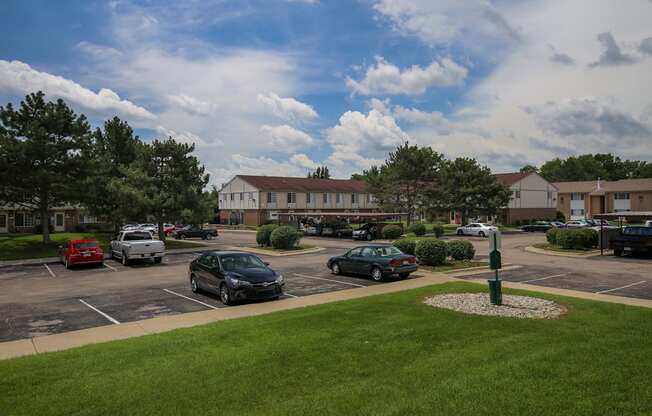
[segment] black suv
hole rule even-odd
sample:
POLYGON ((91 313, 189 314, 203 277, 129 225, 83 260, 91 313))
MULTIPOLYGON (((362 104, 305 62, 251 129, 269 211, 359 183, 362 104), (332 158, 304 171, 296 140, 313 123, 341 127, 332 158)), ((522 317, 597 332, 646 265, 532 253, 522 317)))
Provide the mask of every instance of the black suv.
POLYGON ((187 226, 182 228, 175 231, 173 236, 177 239, 193 238, 211 239, 218 236, 217 230, 213 229, 203 229, 199 227, 195 226, 187 226))

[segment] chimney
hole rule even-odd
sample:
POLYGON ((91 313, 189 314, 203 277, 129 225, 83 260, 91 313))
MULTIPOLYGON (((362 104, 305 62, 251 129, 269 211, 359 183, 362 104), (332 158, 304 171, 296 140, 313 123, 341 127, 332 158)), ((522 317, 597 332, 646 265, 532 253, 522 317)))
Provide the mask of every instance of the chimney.
POLYGON ((597 181, 597 190, 600 190, 601 189, 600 176, 597 181))

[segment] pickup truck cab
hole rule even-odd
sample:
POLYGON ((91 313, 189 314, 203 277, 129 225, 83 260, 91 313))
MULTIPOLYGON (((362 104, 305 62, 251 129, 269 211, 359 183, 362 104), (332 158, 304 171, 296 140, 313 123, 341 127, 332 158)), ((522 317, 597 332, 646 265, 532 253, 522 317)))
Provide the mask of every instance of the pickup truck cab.
POLYGON ((636 226, 628 226, 623 229, 619 235, 611 238, 610 245, 614 252, 614 256, 622 256, 623 252, 642 253, 652 253, 652 227, 636 226))
POLYGON ((143 259, 151 259, 156 263, 161 263, 165 253, 165 246, 163 241, 153 239, 152 234, 146 231, 133 230, 135 231, 122 231, 110 242, 111 257, 120 259, 123 265, 128 265, 132 260, 143 259))

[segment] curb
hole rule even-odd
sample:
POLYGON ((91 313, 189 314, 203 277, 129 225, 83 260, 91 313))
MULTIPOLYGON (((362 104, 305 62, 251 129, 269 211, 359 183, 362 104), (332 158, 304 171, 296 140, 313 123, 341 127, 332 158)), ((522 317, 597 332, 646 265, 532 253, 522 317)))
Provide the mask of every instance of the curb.
POLYGON ((549 250, 539 248, 532 246, 528 246, 524 248, 524 251, 532 253, 539 254, 554 256, 562 257, 577 258, 588 258, 593 257, 600 256, 600 250, 587 252, 586 254, 580 253, 574 253, 570 252, 568 253, 549 250))
POLYGON ((271 256, 276 257, 281 257, 297 255, 308 254, 319 252, 325 250, 325 248, 319 247, 314 247, 309 249, 288 251, 283 251, 277 252, 261 249, 249 247, 230 246, 225 248, 227 250, 242 251, 251 253, 255 254, 271 256))

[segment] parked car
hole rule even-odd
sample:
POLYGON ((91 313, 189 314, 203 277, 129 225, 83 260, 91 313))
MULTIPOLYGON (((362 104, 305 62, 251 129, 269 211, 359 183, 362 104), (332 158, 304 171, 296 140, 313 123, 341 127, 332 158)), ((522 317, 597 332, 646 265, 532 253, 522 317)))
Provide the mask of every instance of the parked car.
POLYGON ((303 232, 305 236, 316 236, 320 235, 320 227, 318 226, 305 226, 307 227, 303 227, 303 232))
POLYGON ((636 226, 627 226, 629 227, 624 227, 620 234, 610 239, 610 246, 613 250, 615 256, 622 256, 623 252, 642 253, 652 253, 652 227, 636 226))
POLYGON ((566 224, 562 222, 558 221, 551 221, 550 224, 555 228, 565 228, 566 226, 566 224))
POLYGON ((584 228, 592 226, 585 220, 574 220, 572 221, 568 221, 566 224, 566 228, 584 228))
POLYGON ((176 230, 176 226, 174 224, 164 223, 163 226, 164 233, 166 236, 170 236, 176 230))
POLYGON ((150 232, 137 230, 135 231, 122 231, 110 242, 111 257, 120 259, 123 265, 128 265, 132 260, 141 259, 151 259, 156 263, 161 263, 165 253, 165 246, 163 242, 159 240, 154 240, 150 232))
POLYGON ((153 234, 154 235, 158 235, 158 226, 154 224, 148 223, 144 223, 146 224, 139 224, 138 229, 142 231, 147 231, 153 234))
POLYGON ((416 257, 405 254, 395 247, 387 245, 370 245, 353 248, 344 255, 330 258, 327 263, 327 267, 331 270, 333 274, 343 274, 348 273, 369 276, 375 281, 380 281, 385 278, 392 277, 407 278, 409 274, 417 270, 417 264, 416 257))
POLYGON ((554 227, 551 222, 543 221, 537 221, 533 223, 525 225, 521 227, 521 230, 525 232, 545 232, 554 227))
POLYGON ((471 223, 467 225, 459 227, 455 230, 457 235, 473 235, 483 237, 488 236, 491 231, 496 231, 499 229, 494 226, 482 223, 471 223))
POLYGON ((225 305, 230 305, 239 301, 251 299, 277 299, 283 295, 284 280, 283 276, 272 269, 258 257, 253 254, 231 251, 204 253, 190 263, 189 270, 190 287, 193 292, 204 290, 217 294, 225 305))
POLYGON ((645 222, 645 226, 648 227, 652 227, 652 220, 649 220, 645 222))
POLYGON ((126 224, 121 227, 121 231, 128 231, 135 230, 139 229, 139 224, 135 223, 129 223, 127 224, 126 224))
POLYGON ((357 229, 352 231, 352 238, 355 240, 364 240, 371 241, 379 237, 380 227, 377 223, 367 223, 357 229))
POLYGON ((59 246, 59 256, 60 260, 64 265, 66 269, 79 264, 92 264, 103 265, 104 253, 97 240, 93 239, 80 239, 76 240, 70 240, 65 245, 59 246))
POLYGON ((351 237, 353 233, 353 230, 348 223, 342 222, 343 223, 324 224, 322 225, 321 236, 328 236, 340 238, 351 237))
POLYGON ((205 229, 195 226, 187 226, 177 230, 173 234, 176 239, 195 238, 200 238, 204 240, 213 238, 218 236, 218 233, 216 229, 205 229))

